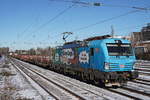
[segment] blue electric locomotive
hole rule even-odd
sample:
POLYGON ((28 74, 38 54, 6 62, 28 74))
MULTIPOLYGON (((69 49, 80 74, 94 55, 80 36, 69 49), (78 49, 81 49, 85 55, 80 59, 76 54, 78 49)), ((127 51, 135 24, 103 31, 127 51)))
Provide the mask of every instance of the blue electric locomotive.
POLYGON ((84 41, 77 41, 66 43, 63 46, 56 49, 55 52, 53 59, 53 64, 51 68, 52 68, 57 71, 70 75, 82 78, 84 80, 93 81, 99 84, 102 84, 106 86, 111 86, 115 85, 119 86, 125 83, 129 80, 130 80, 134 79, 138 77, 138 74, 133 68, 135 61, 135 56, 133 50, 129 41, 124 39, 112 38, 108 35, 104 36, 102 36, 85 39, 84 41))

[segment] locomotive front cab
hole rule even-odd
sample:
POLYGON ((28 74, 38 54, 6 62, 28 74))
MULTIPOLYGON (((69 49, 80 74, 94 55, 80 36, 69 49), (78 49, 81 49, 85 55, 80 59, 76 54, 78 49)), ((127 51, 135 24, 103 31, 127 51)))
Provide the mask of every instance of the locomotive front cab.
POLYGON ((103 63, 104 63, 103 66, 103 71, 107 73, 107 75, 105 76, 110 77, 107 79, 105 79, 113 82, 114 80, 116 83, 116 81, 120 83, 124 83, 128 81, 126 80, 131 80, 137 78, 138 76, 138 74, 135 70, 134 72, 134 67, 135 61, 136 61, 134 52, 132 47, 131 46, 130 42, 126 41, 128 40, 120 39, 110 39, 105 41, 105 47, 103 48, 104 52, 104 57, 105 59, 103 63))
POLYGON ((129 71, 133 70, 133 67, 136 60, 135 59, 134 53, 130 43, 126 42, 122 43, 122 41, 120 40, 113 40, 117 43, 106 43, 106 50, 105 61, 105 65, 104 69, 107 73, 108 70, 108 72, 113 71, 129 71))

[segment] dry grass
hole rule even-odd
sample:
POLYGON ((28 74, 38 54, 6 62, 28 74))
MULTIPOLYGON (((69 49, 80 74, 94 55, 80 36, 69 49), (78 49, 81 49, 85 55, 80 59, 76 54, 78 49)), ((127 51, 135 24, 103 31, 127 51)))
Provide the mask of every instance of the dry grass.
POLYGON ((9 64, 11 62, 8 60, 9 59, 5 60, 5 64, 9 64))
POLYGON ((12 98, 12 96, 8 94, 0 94, 0 100, 33 100, 31 99, 20 97, 16 98, 12 98))
POLYGON ((15 100, 31 100, 33 99, 21 98, 19 98, 17 99, 15 100))
POLYGON ((1 72, 0 75, 3 76, 7 76, 7 77, 15 75, 16 74, 12 74, 11 72, 3 71, 5 72, 1 72))
POLYGON ((10 95, 3 93, 4 94, 0 94, 0 100, 14 100, 10 95))
POLYGON ((4 90, 7 91, 13 91, 17 89, 14 87, 8 86, 10 87, 5 87, 4 90))
POLYGON ((2 68, 9 68, 10 66, 8 64, 4 64, 2 68))
MULTIPOLYGON (((1 88, 0 99, 1 100, 32 100, 34 99, 29 99, 25 97, 21 97, 20 95, 13 96, 13 93, 17 91, 16 87, 12 86, 10 85, 12 84, 5 86, 7 87, 1 88)), ((7 82, 6 84, 8 84, 7 82)))

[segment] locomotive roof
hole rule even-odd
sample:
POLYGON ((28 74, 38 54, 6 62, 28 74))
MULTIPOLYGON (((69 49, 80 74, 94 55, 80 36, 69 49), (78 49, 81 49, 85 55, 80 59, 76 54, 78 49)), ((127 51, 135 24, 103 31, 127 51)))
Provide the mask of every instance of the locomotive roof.
POLYGON ((83 42, 81 41, 77 40, 79 41, 75 41, 67 42, 63 45, 72 44, 77 44, 83 42))
POLYGON ((99 36, 88 38, 82 41, 77 40, 79 41, 73 41, 65 43, 62 47, 63 48, 72 48, 76 47, 85 46, 88 44, 97 44, 98 43, 99 45, 99 42, 104 43, 116 43, 116 39, 118 41, 119 40, 123 43, 128 43, 130 42, 124 39, 118 38, 109 38, 112 36, 108 35, 102 35, 104 36, 99 36))
POLYGON ((127 40, 123 39, 118 38, 120 39, 116 38, 106 38, 108 39, 98 40, 90 41, 89 43, 90 47, 92 45, 96 45, 110 43, 118 43, 116 42, 121 41, 121 43, 131 43, 127 40))
POLYGON ((73 42, 68 42, 63 45, 63 48, 68 48, 79 47, 81 45, 82 41, 71 41, 73 42))
POLYGON ((102 36, 91 37, 84 40, 85 41, 87 41, 98 40, 107 39, 105 38, 110 38, 112 36, 108 35, 104 35, 102 36))

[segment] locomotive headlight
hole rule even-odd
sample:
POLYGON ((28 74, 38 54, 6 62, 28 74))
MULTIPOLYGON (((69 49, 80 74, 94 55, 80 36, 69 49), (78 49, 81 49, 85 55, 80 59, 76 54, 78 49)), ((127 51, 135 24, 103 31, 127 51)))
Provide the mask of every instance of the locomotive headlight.
POLYGON ((109 63, 107 63, 105 62, 104 66, 105 70, 108 70, 109 68, 109 63))

